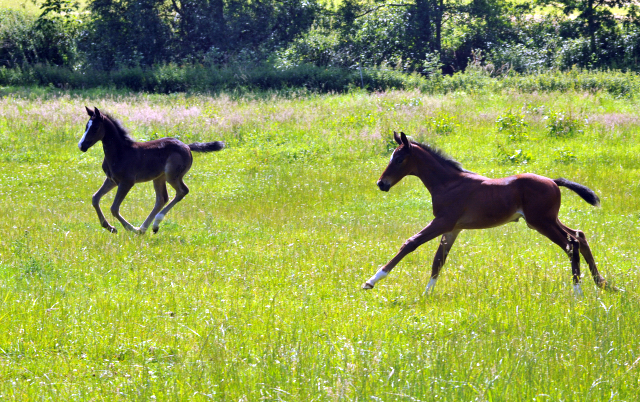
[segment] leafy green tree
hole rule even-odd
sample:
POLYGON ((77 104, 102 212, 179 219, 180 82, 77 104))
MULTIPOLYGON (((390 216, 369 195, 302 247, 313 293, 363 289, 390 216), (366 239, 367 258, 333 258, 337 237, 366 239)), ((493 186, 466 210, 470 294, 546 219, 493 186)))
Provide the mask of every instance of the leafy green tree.
POLYGON ((174 61, 201 61, 209 57, 220 63, 226 55, 253 53, 255 58, 265 58, 269 52, 289 42, 312 24, 319 7, 315 0, 92 0, 89 5, 92 14, 91 51, 98 65, 108 69, 118 65, 149 65, 174 61))
POLYGON ((79 14, 80 4, 74 0, 45 0, 40 7, 41 13, 36 22, 35 28, 43 34, 47 39, 48 45, 40 55, 41 58, 51 63, 59 65, 69 65, 73 63, 77 56, 77 42, 82 24, 79 14))
POLYGON ((0 65, 8 67, 21 67, 40 63, 69 66, 77 62, 79 56, 77 46, 82 24, 77 11, 77 5, 71 1, 63 0, 47 0, 43 3, 41 15, 37 17, 20 10, 0 9, 0 65))
POLYGON ((91 13, 91 20, 88 39, 85 43, 88 55, 87 62, 94 67, 107 70, 122 66, 131 66, 150 65, 167 61, 171 59, 171 40, 173 34, 165 19, 167 15, 167 6, 161 0, 92 0, 89 4, 89 9, 91 13))
POLYGON ((597 37, 602 34, 604 30, 610 30, 615 28, 617 24, 616 19, 612 11, 613 7, 627 8, 636 4, 635 0, 537 0, 538 5, 552 5, 559 9, 567 16, 574 15, 581 33, 589 39, 589 50, 593 56, 598 55, 597 41, 597 37))
POLYGON ((37 62, 40 60, 39 55, 41 47, 42 37, 34 28, 35 21, 34 17, 18 10, 6 10, 0 10, 0 52, 0 66, 12 68, 20 66, 24 64, 37 62))
POLYGON ((390 53, 381 48, 386 46, 390 49, 395 48, 392 52, 397 57, 401 58, 405 67, 411 70, 418 70, 427 56, 434 53, 439 54, 442 49, 442 28, 448 16, 454 14, 462 3, 458 0, 376 0, 372 1, 344 0, 337 13, 343 36, 342 41, 348 43, 361 34, 358 30, 367 27, 376 26, 389 37, 389 41, 365 41, 360 44, 368 49, 360 49, 361 54, 373 53, 380 54, 390 53), (400 24, 395 26, 385 26, 385 21, 400 24), (375 22, 376 16, 383 20, 379 25, 375 22), (389 19, 390 14, 395 17, 389 19))
POLYGON ((223 0, 171 0, 171 4, 170 11, 174 13, 176 18, 167 20, 174 33, 183 57, 189 55, 205 52, 214 47, 221 48, 225 48, 228 42, 225 39, 225 5, 223 0))

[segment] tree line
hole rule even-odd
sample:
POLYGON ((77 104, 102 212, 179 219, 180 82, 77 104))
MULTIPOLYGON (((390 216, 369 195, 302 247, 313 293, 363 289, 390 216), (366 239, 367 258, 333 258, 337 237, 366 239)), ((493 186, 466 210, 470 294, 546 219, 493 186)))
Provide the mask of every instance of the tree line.
POLYGON ((533 2, 497 0, 343 0, 334 4, 315 0, 88 0, 83 7, 75 0, 43 0, 38 15, 30 15, 20 11, 0 10, 0 66, 7 68, 23 68, 28 65, 42 64, 80 70, 110 71, 133 67, 146 68, 173 63, 181 65, 225 66, 231 64, 248 68, 267 65, 277 69, 284 69, 305 65, 336 68, 383 67, 426 75, 462 71, 471 63, 482 64, 490 74, 502 74, 512 71, 523 73, 552 69, 569 69, 575 66, 590 69, 606 68, 636 71, 640 44, 640 11, 633 0, 537 0, 533 2))

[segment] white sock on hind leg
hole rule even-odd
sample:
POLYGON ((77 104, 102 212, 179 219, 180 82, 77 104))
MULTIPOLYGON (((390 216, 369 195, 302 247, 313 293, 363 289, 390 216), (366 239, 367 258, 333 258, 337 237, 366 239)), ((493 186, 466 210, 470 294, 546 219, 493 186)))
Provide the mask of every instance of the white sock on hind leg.
POLYGON ((165 215, 160 213, 156 215, 154 221, 154 226, 158 226, 159 223, 163 220, 164 216, 165 215))
POLYGON ((583 295, 582 289, 581 288, 581 284, 579 283, 573 285, 574 293, 575 296, 578 297, 582 297, 583 295))
POLYGON ((426 287, 425 294, 429 294, 435 286, 436 282, 437 282, 437 278, 431 278, 426 287))

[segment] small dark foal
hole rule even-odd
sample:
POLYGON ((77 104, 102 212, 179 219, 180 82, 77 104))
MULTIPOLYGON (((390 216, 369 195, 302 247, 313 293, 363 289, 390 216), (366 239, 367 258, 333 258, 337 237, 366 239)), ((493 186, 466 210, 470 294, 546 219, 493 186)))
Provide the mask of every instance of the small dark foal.
POLYGON ((78 144, 81 151, 85 152, 98 141, 102 141, 104 153, 103 169, 107 177, 102 186, 92 197, 92 202, 102 226, 115 234, 116 229, 108 223, 99 206, 101 197, 117 186, 117 192, 110 210, 126 229, 140 234, 144 234, 153 220, 153 233, 158 231, 160 223, 171 208, 188 194, 189 190, 183 180, 184 175, 189 171, 193 160, 191 152, 207 152, 218 151, 224 148, 224 142, 195 143, 187 145, 174 138, 165 138, 144 142, 136 142, 117 121, 97 109, 93 110, 85 107, 90 118, 87 123, 85 132, 78 144), (153 181, 156 194, 156 202, 150 214, 139 228, 134 227, 120 215, 119 209, 122 202, 135 183, 153 181), (176 195, 170 203, 166 185, 167 181, 175 189, 176 195))

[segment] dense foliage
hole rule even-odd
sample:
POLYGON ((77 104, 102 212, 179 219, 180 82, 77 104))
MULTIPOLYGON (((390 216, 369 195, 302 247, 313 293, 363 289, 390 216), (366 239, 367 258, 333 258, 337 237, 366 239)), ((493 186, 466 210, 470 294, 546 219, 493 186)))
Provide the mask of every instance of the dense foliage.
MULTIPOLYGON (((365 84, 366 74, 359 78, 360 71, 393 70, 427 77, 464 71, 469 65, 480 66, 491 76, 559 70, 586 69, 637 71, 640 39, 640 10, 633 2, 625 0, 540 0, 530 3, 501 0, 413 0, 399 1, 369 0, 347 0, 330 4, 317 0, 89 0, 82 7, 76 0, 43 0, 39 17, 19 11, 0 10, 0 66, 7 68, 0 73, 1 84, 32 82, 68 86, 121 85, 123 75, 129 77, 128 88, 171 91, 199 87, 206 81, 213 83, 210 89, 218 88, 218 80, 232 78, 224 85, 232 87, 247 85, 260 88, 275 75, 290 76, 295 80, 267 88, 299 86, 299 77, 312 71, 312 80, 302 82, 302 86, 315 89, 342 90, 349 86, 365 84), (167 72, 184 76, 196 71, 204 76, 191 83, 163 89, 156 77, 167 72), (245 77, 263 77, 257 85, 245 77), (332 71, 330 82, 317 82, 332 71)), ((387 84, 373 84, 371 90, 395 86, 387 84)))
POLYGON ((159 63, 176 62, 207 62, 211 64, 224 63, 228 57, 233 56, 251 60, 263 59, 274 49, 288 42, 311 25, 318 7, 313 0, 267 0, 259 2, 211 0, 177 0, 169 2, 162 0, 93 0, 88 4, 91 18, 87 25, 88 44, 86 50, 88 57, 87 63, 102 70, 125 66, 147 66, 159 63))
POLYGON ((48 14, 40 19, 20 11, 0 9, 0 65, 11 68, 42 63, 47 63, 55 65, 73 66, 76 60, 77 52, 76 48, 80 32, 77 25, 61 18, 48 18, 48 14))

